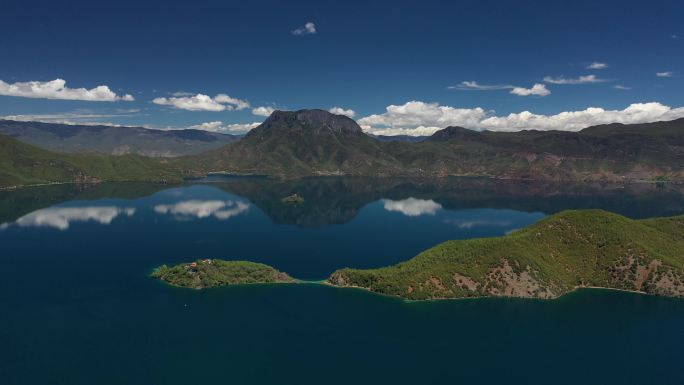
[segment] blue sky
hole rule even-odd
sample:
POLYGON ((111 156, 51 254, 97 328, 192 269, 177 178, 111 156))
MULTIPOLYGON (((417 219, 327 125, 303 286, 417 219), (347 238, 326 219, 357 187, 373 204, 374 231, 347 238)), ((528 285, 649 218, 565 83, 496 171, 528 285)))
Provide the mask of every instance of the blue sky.
POLYGON ((271 109, 343 108, 367 129, 387 133, 429 133, 450 124, 479 129, 578 129, 590 124, 612 121, 634 122, 684 117, 684 29, 684 3, 680 1, 488 1, 437 2, 431 0, 379 2, 357 1, 183 1, 111 2, 3 0, 0 28, 0 115, 27 119, 183 128, 201 125, 212 130, 244 130, 247 126, 230 126, 263 121, 263 116, 253 114, 271 109), (580 110, 570 117, 553 115, 580 110), (45 83, 62 78, 66 83, 45 83), (103 84, 109 89, 92 90, 103 84), (596 106, 604 111, 586 110, 596 106))

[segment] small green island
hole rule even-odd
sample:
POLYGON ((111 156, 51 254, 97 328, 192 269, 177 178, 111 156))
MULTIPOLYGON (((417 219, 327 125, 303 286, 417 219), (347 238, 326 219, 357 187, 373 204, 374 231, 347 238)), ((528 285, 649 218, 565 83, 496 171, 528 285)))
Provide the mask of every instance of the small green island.
POLYGON ((393 266, 375 269, 342 269, 332 273, 327 282, 333 286, 363 288, 377 293, 417 300, 477 297, 517 297, 551 299, 583 287, 623 290, 663 296, 684 297, 684 216, 635 220, 601 210, 562 211, 537 223, 502 237, 447 241, 423 252, 410 260, 393 266))
POLYGON ((285 197, 281 199, 281 202, 288 205, 297 205, 301 204, 305 201, 303 197, 297 193, 292 194, 292 195, 285 197))
POLYGON ((233 285, 279 283, 294 283, 299 282, 286 274, 279 271, 270 266, 264 264, 246 261, 228 261, 217 259, 199 259, 193 262, 180 264, 170 267, 162 265, 150 275, 174 286, 197 289, 202 289, 214 287, 233 285))

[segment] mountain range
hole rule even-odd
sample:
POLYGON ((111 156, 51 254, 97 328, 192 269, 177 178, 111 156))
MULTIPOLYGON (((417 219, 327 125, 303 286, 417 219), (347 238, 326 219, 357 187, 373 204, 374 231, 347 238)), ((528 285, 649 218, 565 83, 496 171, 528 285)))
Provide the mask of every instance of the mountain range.
POLYGON ((98 183, 104 181, 142 181, 165 182, 180 182, 181 178, 179 172, 171 167, 164 159, 151 158, 131 154, 117 156, 93 153, 82 153, 74 154, 53 152, 24 143, 7 136, 0 135, 0 187, 4 188, 40 184, 48 184, 68 182, 83 183, 98 183))
POLYGON ((578 132, 556 131, 534 131, 504 132, 476 131, 460 127, 448 127, 418 142, 402 140, 380 140, 365 133, 353 119, 321 110, 302 110, 298 111, 276 111, 260 125, 241 138, 227 137, 222 139, 232 143, 217 145, 217 135, 200 131, 159 131, 121 127, 89 126, 44 126, 39 123, 0 122, 13 128, 14 136, 23 141, 41 142, 43 137, 68 139, 53 142, 90 152, 111 153, 142 151, 143 146, 158 155, 175 153, 177 144, 186 152, 194 152, 204 146, 217 146, 202 153, 155 161, 148 157, 129 158, 98 154, 62 154, 37 148, 0 135, 4 147, 0 175, 1 185, 31 181, 35 183, 90 179, 107 180, 139 179, 144 175, 151 175, 151 180, 171 180, 214 173, 225 173, 241 175, 262 175, 291 178, 328 175, 424 177, 477 176, 501 179, 563 181, 684 181, 684 119, 636 125, 613 124, 589 127, 578 132), (127 167, 93 167, 82 162, 81 155, 109 164, 125 163, 127 167), (33 154, 40 154, 40 167, 26 166, 33 154), (45 164, 64 169, 59 173, 44 173, 45 164), (95 144, 100 131, 104 142, 118 138, 109 144, 95 144), (157 146, 154 151, 145 142, 157 146), (119 151, 125 145, 128 151, 119 151), (93 139, 81 141, 80 137, 93 139))
POLYGON ((684 180, 684 119, 673 121, 634 125, 615 124, 590 127, 578 132, 555 131, 481 132, 459 127, 448 127, 419 142, 393 141, 382 141, 365 134, 355 121, 345 116, 332 114, 321 110, 303 110, 294 112, 276 111, 265 122, 248 133, 242 140, 192 158, 187 166, 200 172, 217 171, 239 174, 256 174, 295 177, 321 175, 405 176, 483 176, 507 179, 578 180, 610 181, 637 180, 684 180))
POLYGON ((74 153, 79 152, 95 152, 114 155, 134 154, 152 157, 172 157, 196 154, 218 148, 239 139, 240 136, 217 133, 194 129, 172 130, 161 130, 138 127, 94 125, 80 125, 0 120, 0 134, 10 136, 29 144, 55 151, 74 153))

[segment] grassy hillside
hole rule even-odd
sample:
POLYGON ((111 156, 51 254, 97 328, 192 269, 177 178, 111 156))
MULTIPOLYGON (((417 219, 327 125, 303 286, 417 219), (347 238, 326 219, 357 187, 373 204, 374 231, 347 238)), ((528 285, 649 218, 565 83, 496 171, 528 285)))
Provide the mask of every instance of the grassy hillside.
POLYGON ((165 161, 153 159, 135 155, 114 156, 97 154, 67 154, 57 153, 32 146, 6 136, 0 135, 0 187, 60 182, 130 181, 181 181, 180 174, 169 166, 165 161))
POLYGON ((450 241, 440 244, 403 263, 394 266, 371 270, 341 269, 332 274, 328 281, 333 285, 362 287, 375 292, 412 299, 453 298, 488 296, 500 296, 554 298, 579 287, 590 286, 639 291, 651 294, 674 296, 684 296, 684 216, 643 220, 634 220, 600 210, 563 211, 505 237, 450 241))

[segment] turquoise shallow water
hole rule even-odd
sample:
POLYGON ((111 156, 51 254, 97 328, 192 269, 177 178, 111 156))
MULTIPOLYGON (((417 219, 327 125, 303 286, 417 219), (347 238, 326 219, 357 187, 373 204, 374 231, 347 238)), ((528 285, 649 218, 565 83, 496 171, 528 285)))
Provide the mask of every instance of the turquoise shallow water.
POLYGON ((299 278, 321 279, 339 267, 374 267, 399 262, 442 240, 501 235, 565 208, 603 207, 635 218, 684 213, 680 190, 651 187, 634 188, 526 186, 470 181, 439 183, 399 181, 317 180, 282 182, 247 179, 213 179, 192 185, 164 189, 158 186, 113 185, 75 191, 72 186, 0 194, 0 261, 3 272, 0 287, 0 384, 125 384, 444 383, 617 384, 682 383, 684 379, 684 301, 600 290, 583 290, 553 301, 489 299, 412 303, 355 290, 308 284, 237 287, 198 291, 171 288, 146 276, 154 266, 206 256, 266 262, 299 278), (308 200, 302 207, 283 207, 278 199, 297 190, 308 200))

